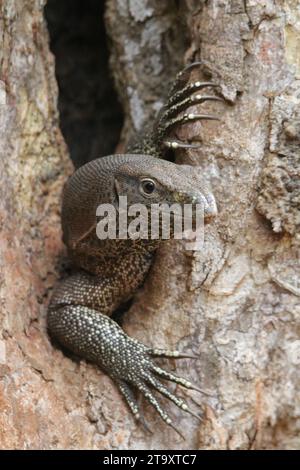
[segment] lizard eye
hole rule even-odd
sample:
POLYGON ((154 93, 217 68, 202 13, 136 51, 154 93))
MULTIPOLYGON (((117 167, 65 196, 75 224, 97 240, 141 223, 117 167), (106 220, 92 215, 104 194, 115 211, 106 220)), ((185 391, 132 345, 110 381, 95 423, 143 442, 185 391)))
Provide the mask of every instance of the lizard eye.
POLYGON ((140 187, 142 193, 143 193, 146 195, 150 195, 155 191, 156 187, 156 185, 154 181, 150 179, 146 179, 142 180, 140 187))

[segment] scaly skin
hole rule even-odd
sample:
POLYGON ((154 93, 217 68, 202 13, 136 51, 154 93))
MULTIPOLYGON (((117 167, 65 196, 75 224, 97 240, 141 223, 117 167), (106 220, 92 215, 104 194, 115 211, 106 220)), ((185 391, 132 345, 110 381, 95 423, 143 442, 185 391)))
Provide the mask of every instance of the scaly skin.
POLYGON ((82 357, 95 363, 105 370, 116 383, 136 418, 143 420, 132 389, 138 389, 153 406, 165 422, 174 428, 173 423, 152 392, 154 388, 182 409, 192 414, 185 402, 173 394, 159 380, 166 379, 188 388, 194 388, 190 382, 158 367, 153 359, 157 356, 174 358, 182 356, 177 351, 159 350, 149 347, 126 335, 117 323, 109 317, 122 304, 132 297, 144 280, 150 267, 155 251, 161 240, 99 240, 96 234, 96 208, 101 203, 112 203, 117 209, 119 196, 127 196, 129 205, 133 203, 143 203, 149 208, 151 203, 204 203, 205 216, 210 217, 216 215, 216 206, 213 196, 205 186, 197 188, 184 166, 180 166, 162 159, 168 148, 189 148, 193 145, 169 138, 171 131, 175 126, 200 119, 217 119, 206 114, 179 114, 190 106, 209 100, 221 100, 214 95, 194 93, 206 87, 213 89, 213 84, 200 82, 188 83, 189 72, 197 63, 189 66, 178 75, 166 104, 159 115, 152 132, 137 144, 132 146, 129 154, 108 156, 91 161, 76 171, 66 184, 63 196, 62 219, 63 234, 70 256, 78 268, 77 272, 59 284, 52 297, 48 313, 48 326, 51 334, 69 349, 82 357), (156 184, 153 193, 147 194, 142 190, 141 181, 148 178, 156 184))

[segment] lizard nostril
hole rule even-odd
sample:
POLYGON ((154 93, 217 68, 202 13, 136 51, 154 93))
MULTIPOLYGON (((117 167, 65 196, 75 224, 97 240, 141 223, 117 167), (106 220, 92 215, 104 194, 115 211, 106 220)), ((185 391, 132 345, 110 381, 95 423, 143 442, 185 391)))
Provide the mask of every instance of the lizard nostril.
POLYGON ((214 196, 211 194, 207 195, 206 194, 205 199, 206 203, 204 207, 204 217, 205 221, 211 220, 211 219, 215 217, 218 213, 217 205, 214 196))
POLYGON ((212 222, 212 220, 216 217, 217 213, 218 212, 208 211, 204 213, 204 220, 206 224, 212 222))

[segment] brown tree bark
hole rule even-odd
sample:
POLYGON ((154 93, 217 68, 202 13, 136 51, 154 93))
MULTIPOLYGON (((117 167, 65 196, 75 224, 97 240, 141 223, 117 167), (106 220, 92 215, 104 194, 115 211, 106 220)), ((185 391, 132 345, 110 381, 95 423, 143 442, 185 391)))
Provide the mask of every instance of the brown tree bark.
POLYGON ((148 344, 178 348, 199 357, 165 364, 215 394, 214 398, 176 389, 176 393, 187 398, 193 409, 203 406, 205 413, 202 424, 163 401, 187 439, 183 441, 162 423, 150 407, 143 403, 146 419, 155 431, 152 436, 136 424, 110 379, 93 365, 67 355, 48 339, 45 323, 47 300, 57 276, 64 250, 60 240, 59 205, 62 184, 72 169, 58 125, 57 90, 43 12, 44 0, 1 0, 0 26, 2 34, 0 82, 0 192, 1 335, 0 346, 0 448, 184 449, 188 448, 227 449, 300 448, 299 229, 300 184, 299 173, 299 48, 300 32, 299 1, 218 0, 173 2, 118 0, 107 0, 106 23, 111 42, 111 65, 126 117, 120 149, 135 131, 140 131, 160 106, 172 77, 184 62, 200 58, 203 62, 202 72, 220 84, 226 103, 222 106, 222 122, 190 125, 177 132, 180 137, 202 142, 201 149, 178 154, 177 161, 192 164, 211 182, 219 207, 218 219, 206 229, 204 246, 201 252, 188 253, 180 242, 166 242, 159 251, 147 282, 122 323, 128 333, 148 344))

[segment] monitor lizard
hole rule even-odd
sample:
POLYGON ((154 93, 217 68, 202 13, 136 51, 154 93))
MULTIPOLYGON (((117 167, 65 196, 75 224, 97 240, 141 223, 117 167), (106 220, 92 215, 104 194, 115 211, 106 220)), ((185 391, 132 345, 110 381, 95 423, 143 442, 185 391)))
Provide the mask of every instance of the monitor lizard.
POLYGON ((55 289, 49 306, 47 320, 50 333, 63 345, 80 356, 100 366, 115 382, 135 417, 145 423, 134 394, 135 389, 141 392, 168 425, 175 427, 169 414, 164 410, 155 396, 153 390, 160 392, 183 410, 194 415, 184 400, 169 391, 160 379, 166 379, 189 389, 196 388, 191 382, 159 367, 155 362, 154 357, 176 358, 185 356, 177 352, 147 346, 125 334, 119 325, 110 317, 119 306, 132 297, 144 281, 153 260, 154 254, 162 240, 98 240, 96 233, 96 209, 100 203, 110 203, 117 207, 119 195, 127 196, 128 204, 143 203, 149 208, 152 203, 200 203, 204 205, 204 215, 206 220, 217 214, 216 202, 206 183, 199 188, 185 171, 186 166, 165 160, 168 149, 193 148, 198 146, 171 137, 172 131, 176 126, 204 119, 219 119, 214 115, 187 112, 189 107, 211 100, 222 101, 214 92, 216 84, 208 81, 189 81, 191 70, 201 64, 196 62, 189 65, 178 74, 165 105, 159 113, 151 132, 131 146, 126 154, 109 156, 96 159, 79 168, 66 183, 63 192, 62 215, 63 240, 67 247, 69 255, 77 267, 77 272, 60 282, 55 289), (209 89, 208 94, 200 94, 202 89, 209 89))

